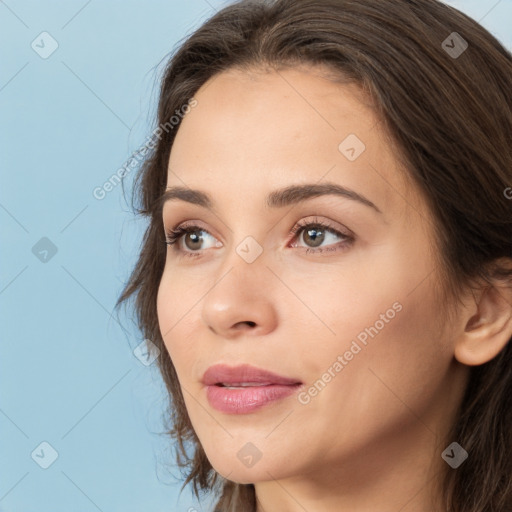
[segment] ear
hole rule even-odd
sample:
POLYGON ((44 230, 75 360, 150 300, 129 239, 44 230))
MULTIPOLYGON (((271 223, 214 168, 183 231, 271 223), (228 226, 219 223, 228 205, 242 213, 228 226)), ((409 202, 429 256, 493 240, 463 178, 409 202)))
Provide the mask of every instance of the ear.
POLYGON ((474 297, 471 306, 467 311, 466 320, 464 330, 459 336, 455 343, 455 357, 459 362, 470 366, 481 365, 491 360, 503 350, 512 336, 512 287, 509 279, 507 284, 507 280, 497 280, 494 285, 488 285, 481 289, 478 297, 474 297))

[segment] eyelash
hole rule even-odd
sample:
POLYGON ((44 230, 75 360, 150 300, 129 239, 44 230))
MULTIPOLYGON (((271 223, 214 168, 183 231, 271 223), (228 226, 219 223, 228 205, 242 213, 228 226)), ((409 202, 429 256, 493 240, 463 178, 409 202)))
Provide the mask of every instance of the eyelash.
MULTIPOLYGON (((301 220, 289 231, 289 236, 293 236, 293 238, 299 238, 296 236, 308 227, 312 227, 321 228, 345 240, 339 244, 342 245, 333 252, 347 249, 356 240, 353 236, 340 232, 327 222, 306 220, 301 220)), ((179 257, 196 257, 200 255, 202 251, 184 251, 174 246, 178 244, 179 241, 183 236, 193 232, 202 231, 213 237, 207 230, 199 226, 193 224, 191 225, 181 225, 176 228, 172 228, 166 231, 166 239, 164 243, 169 246, 172 246, 176 253, 181 253, 179 257)), ((301 247, 298 249, 309 249, 313 253, 323 251, 310 247, 301 247)))

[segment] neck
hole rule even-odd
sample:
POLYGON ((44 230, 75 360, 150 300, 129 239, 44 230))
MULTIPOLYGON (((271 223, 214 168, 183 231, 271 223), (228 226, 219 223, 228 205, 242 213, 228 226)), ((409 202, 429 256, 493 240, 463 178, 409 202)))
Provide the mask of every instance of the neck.
POLYGON ((327 454, 322 464, 299 476, 256 483, 257 512, 301 512, 315 510, 326 512, 425 512, 446 512, 440 504, 442 500, 438 485, 446 469, 446 463, 440 458, 447 442, 438 443, 439 438, 423 424, 419 423, 416 428, 402 432, 399 438, 385 440, 381 439, 372 446, 368 446, 339 460, 331 460, 327 454))

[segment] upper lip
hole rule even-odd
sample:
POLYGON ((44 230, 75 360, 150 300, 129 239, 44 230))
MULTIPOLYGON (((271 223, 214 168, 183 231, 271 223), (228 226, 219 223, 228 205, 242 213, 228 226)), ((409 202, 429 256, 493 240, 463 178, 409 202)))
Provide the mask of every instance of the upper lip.
POLYGON ((218 364, 208 368, 203 376, 202 383, 207 386, 218 384, 229 384, 250 383, 288 385, 302 384, 296 379, 281 376, 272 372, 246 364, 240 365, 233 367, 223 364, 218 364))

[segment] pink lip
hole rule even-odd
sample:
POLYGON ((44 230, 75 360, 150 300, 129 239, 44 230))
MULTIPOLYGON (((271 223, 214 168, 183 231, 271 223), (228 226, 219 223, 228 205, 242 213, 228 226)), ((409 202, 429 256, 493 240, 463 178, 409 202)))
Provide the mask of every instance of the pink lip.
POLYGON ((248 365, 243 365, 232 367, 222 364, 212 366, 205 372, 202 381, 206 388, 207 399, 212 407, 224 413, 231 414, 244 414, 249 413, 272 402, 282 399, 292 394, 302 385, 300 381, 275 374, 271 372, 248 365), (244 383, 254 383, 254 386, 246 386, 233 389, 221 386, 221 382, 231 387, 244 383))

